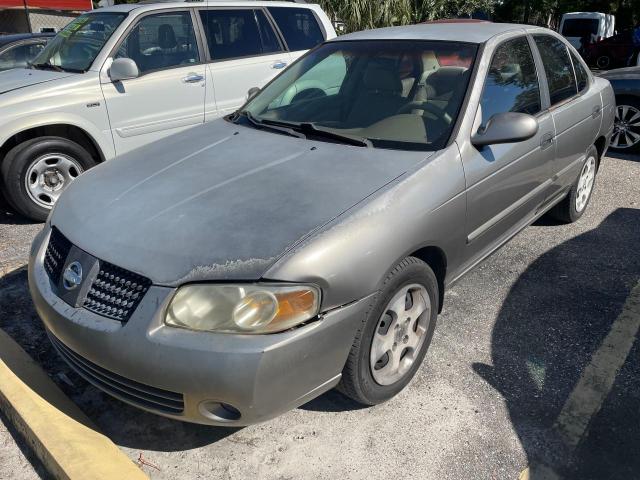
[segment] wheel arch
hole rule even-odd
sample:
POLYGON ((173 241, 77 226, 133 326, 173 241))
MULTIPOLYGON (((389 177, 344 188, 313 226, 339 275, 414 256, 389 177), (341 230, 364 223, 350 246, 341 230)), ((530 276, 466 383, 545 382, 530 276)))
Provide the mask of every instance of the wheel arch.
POLYGON ((425 262, 433 271, 436 277, 438 283, 439 299, 439 306, 438 313, 442 312, 444 298, 445 282, 447 267, 447 260, 445 252, 440 248, 436 246, 427 246, 415 251, 409 255, 417 258, 425 262))
POLYGON ((3 162, 6 155, 12 148, 26 141, 41 137, 50 136, 58 136, 72 141, 78 144, 87 150, 97 163, 101 163, 106 160, 106 155, 96 139, 88 132, 84 129, 76 125, 69 123, 53 123, 27 128, 19 131, 6 138, 0 147, 0 164, 3 162))

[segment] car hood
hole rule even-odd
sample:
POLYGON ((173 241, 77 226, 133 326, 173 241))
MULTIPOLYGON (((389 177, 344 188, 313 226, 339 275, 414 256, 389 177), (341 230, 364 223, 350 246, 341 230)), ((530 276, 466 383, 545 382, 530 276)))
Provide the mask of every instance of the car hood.
POLYGON ((598 76, 609 80, 616 79, 640 79, 640 67, 629 67, 623 68, 615 69, 600 73, 598 76))
POLYGON ((22 88, 34 85, 61 79, 73 75, 73 73, 21 68, 19 69, 13 69, 0 72, 0 94, 5 93, 22 88))
POLYGON ((285 252, 299 241, 371 195, 429 156, 428 152, 406 152, 366 148, 301 139, 235 125, 221 119, 165 139, 94 168, 72 183, 59 200, 50 221, 77 246, 101 259, 148 277, 156 284, 174 286, 189 281, 212 280, 257 280, 285 252))

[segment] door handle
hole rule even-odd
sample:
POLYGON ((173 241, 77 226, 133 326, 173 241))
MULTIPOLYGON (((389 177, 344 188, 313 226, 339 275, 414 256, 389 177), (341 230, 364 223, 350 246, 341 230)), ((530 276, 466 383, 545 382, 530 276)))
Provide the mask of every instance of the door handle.
POLYGON ((187 76, 182 79, 183 83, 197 83, 203 80, 204 80, 204 76, 196 73, 189 73, 187 76))
POLYGON ((544 150, 548 148, 553 145, 554 139, 554 137, 552 133, 547 133, 542 136, 542 138, 540 143, 541 149, 542 150, 544 150))
POLYGON ((599 106, 595 106, 593 109, 592 114, 592 118, 598 118, 601 114, 601 107, 599 106))
POLYGON ((273 64, 272 63, 272 68, 275 69, 282 69, 286 67, 287 65, 287 63, 282 61, 279 61, 273 64))

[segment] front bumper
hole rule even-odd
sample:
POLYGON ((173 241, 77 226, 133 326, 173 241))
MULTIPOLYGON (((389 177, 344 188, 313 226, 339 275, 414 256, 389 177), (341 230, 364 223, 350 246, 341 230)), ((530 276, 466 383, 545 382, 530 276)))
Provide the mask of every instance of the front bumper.
POLYGON ((164 311, 175 289, 152 285, 128 322, 124 324, 93 313, 83 308, 74 308, 56 296, 42 263, 50 232, 48 227, 34 240, 29 265, 29 287, 37 311, 61 356, 80 374, 91 383, 123 401, 152 412, 180 420, 213 425, 246 425, 270 419, 302 404, 330 389, 338 383, 358 326, 364 318, 369 297, 323 314, 320 319, 302 327, 278 334, 262 335, 240 335, 190 331, 164 326, 164 311), (221 403, 231 405, 240 412, 239 419, 220 414, 212 407, 221 403), (175 410, 161 408, 148 399, 157 399, 175 410), (178 399, 181 395, 183 406, 181 412, 178 399))

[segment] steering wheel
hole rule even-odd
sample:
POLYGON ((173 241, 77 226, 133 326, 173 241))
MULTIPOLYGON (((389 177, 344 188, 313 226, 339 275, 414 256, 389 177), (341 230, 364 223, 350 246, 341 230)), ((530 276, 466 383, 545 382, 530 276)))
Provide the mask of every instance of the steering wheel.
POLYGON ((451 117, 445 110, 436 106, 432 103, 427 101, 412 101, 400 108, 397 113, 402 114, 410 113, 414 110, 424 110, 430 113, 435 116, 439 120, 443 120, 447 125, 451 124, 453 119, 451 117))
POLYGON ((317 88, 308 88, 297 93, 292 99, 290 103, 293 104, 298 102, 321 98, 327 96, 323 89, 317 88))

